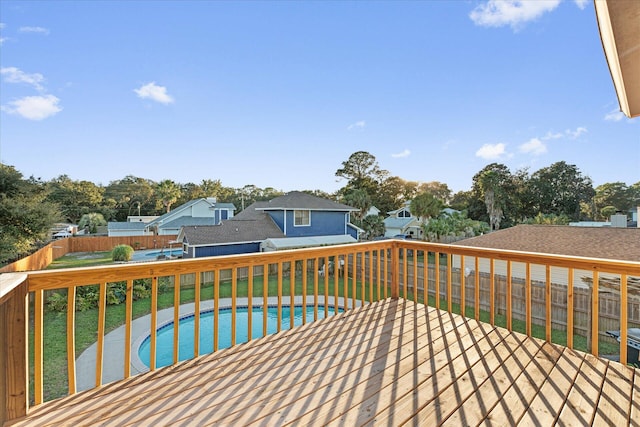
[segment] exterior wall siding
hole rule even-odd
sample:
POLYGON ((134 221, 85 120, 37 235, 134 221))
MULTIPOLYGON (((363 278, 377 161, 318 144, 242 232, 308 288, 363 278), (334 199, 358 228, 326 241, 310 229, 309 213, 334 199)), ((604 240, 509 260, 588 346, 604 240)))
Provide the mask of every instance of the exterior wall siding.
POLYGON ((302 237, 315 236, 338 235, 342 235, 346 234, 345 212, 310 211, 310 226, 294 226, 294 211, 287 211, 286 220, 286 231, 285 233, 287 237, 302 237))
POLYGON ((215 256, 230 255, 260 252, 260 242, 253 242, 251 243, 234 244, 224 245, 220 245, 204 247, 199 247, 195 248, 195 257, 202 257, 215 256))

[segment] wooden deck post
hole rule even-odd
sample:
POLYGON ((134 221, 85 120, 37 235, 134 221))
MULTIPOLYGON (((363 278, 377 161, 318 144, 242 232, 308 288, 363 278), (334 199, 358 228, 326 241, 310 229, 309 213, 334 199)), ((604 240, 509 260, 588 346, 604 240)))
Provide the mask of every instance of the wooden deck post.
POLYGON ((23 273, 5 273, 0 276, 0 426, 6 421, 25 416, 28 410, 28 353, 27 349, 28 337, 28 294, 27 275, 23 273))

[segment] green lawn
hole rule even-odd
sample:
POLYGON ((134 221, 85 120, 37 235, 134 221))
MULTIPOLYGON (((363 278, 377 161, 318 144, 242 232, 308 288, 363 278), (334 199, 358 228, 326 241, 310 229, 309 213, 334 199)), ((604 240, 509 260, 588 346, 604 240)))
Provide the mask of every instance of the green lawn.
POLYGON ((105 252, 77 253, 71 253, 67 254, 62 257, 55 260, 46 268, 48 269, 55 269, 66 268, 83 267, 113 264, 110 251, 105 252))

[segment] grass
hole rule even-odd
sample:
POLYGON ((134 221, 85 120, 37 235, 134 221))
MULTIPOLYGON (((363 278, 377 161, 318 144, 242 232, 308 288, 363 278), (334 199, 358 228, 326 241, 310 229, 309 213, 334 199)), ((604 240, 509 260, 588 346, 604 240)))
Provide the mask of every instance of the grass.
POLYGON ((66 268, 85 267, 112 264, 111 251, 105 252, 77 253, 70 253, 53 261, 46 269, 57 269, 66 268))

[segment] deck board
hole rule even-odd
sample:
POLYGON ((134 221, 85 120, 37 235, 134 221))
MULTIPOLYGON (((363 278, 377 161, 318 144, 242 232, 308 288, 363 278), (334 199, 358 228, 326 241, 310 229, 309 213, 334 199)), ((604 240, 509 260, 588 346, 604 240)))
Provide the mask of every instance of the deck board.
POLYGON ((36 407, 26 419, 14 421, 10 426, 155 425, 361 425, 518 425, 540 425, 633 424, 639 415, 640 379, 639 371, 563 347, 409 301, 388 299, 209 355, 110 384, 36 407))

